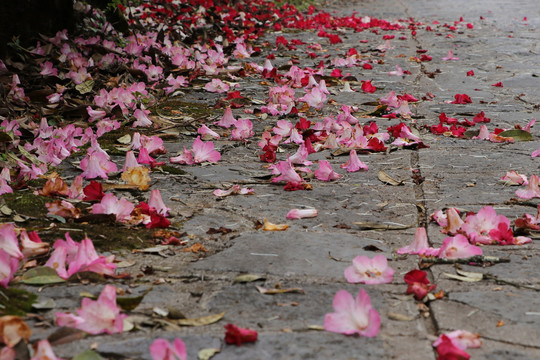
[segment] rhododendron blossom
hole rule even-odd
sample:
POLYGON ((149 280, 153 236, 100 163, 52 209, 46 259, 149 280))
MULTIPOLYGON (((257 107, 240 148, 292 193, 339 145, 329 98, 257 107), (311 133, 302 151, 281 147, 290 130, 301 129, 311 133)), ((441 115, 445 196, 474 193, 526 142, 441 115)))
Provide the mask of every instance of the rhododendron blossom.
POLYGON ((318 180, 325 181, 329 181, 336 180, 342 177, 341 176, 341 175, 334 171, 333 170, 329 162, 325 160, 320 160, 318 164, 319 164, 319 168, 313 172, 315 176, 318 180))
POLYGON ((441 334, 433 344, 433 346, 437 348, 437 352, 439 356, 439 359, 468 359, 470 358, 469 354, 464 351, 468 348, 478 348, 482 346, 482 342, 478 335, 465 330, 457 330, 447 333, 441 334))
POLYGON ((223 93, 229 91, 230 87, 228 84, 220 80, 220 79, 215 78, 210 82, 205 85, 205 89, 210 92, 212 92, 223 93))
POLYGON ((349 172, 355 172, 359 170, 363 170, 367 171, 368 170, 368 166, 360 160, 359 159, 355 149, 354 151, 354 149, 350 151, 348 161, 344 164, 340 165, 341 168, 345 169, 349 172))
POLYGON ((425 227, 420 227, 416 229, 414 238, 410 245, 401 248, 397 250, 397 254, 415 254, 429 256, 438 256, 440 250, 438 249, 429 247, 426 231, 425 227))
POLYGON ((192 148, 193 158, 194 163, 211 162, 217 162, 221 159, 221 155, 218 151, 214 150, 214 143, 210 141, 204 142, 200 139, 200 135, 194 140, 192 148))
POLYGON ((241 186, 236 184, 236 185, 231 186, 228 190, 225 190, 217 189, 213 191, 214 196, 223 197, 231 195, 250 195, 254 194, 254 189, 246 188, 241 188, 241 186))
POLYGON ((503 181, 504 181, 505 185, 528 185, 528 180, 526 175, 520 174, 517 171, 513 170, 511 171, 507 171, 507 172, 504 176, 499 179, 503 181))
POLYGON ((292 209, 287 213, 286 218, 289 219, 299 219, 317 217, 318 213, 317 209, 292 209))
POLYGON ((394 270, 388 266, 388 262, 386 256, 379 254, 370 259, 368 256, 356 256, 352 261, 352 266, 347 267, 344 272, 345 277, 349 283, 380 284, 393 282, 392 281, 394 270))
POLYGON ((175 338, 173 342, 171 343, 165 339, 161 338, 157 338, 150 346, 149 349, 152 360, 187 360, 187 354, 186 347, 183 341, 179 338, 175 338))
POLYGON ((56 313, 56 320, 58 325, 72 327, 86 332, 93 335, 105 333, 109 334, 120 333, 123 331, 123 319, 128 315, 121 314, 116 302, 116 288, 111 285, 106 285, 96 301, 87 298, 83 298, 81 304, 81 308, 76 310, 78 315, 67 313, 56 313))
POLYGON ((415 300, 422 300, 428 293, 436 288, 436 285, 430 283, 430 282, 427 278, 427 272, 415 269, 410 271, 404 276, 404 280, 408 285, 406 294, 414 294, 415 300))
POLYGON ((234 124, 234 128, 231 133, 231 140, 239 140, 241 141, 251 137, 254 135, 252 122, 248 119, 238 119, 234 124))
POLYGON ((234 117, 232 111, 230 107, 226 107, 224 114, 220 120, 220 121, 214 123, 214 124, 222 127, 229 128, 235 124, 237 120, 234 117))
POLYGON ((151 193, 148 203, 149 206, 155 208, 158 214, 162 215, 166 217, 168 216, 171 209, 166 206, 162 199, 162 197, 159 189, 154 189, 151 193))
POLYGON ((498 228, 499 224, 502 224, 509 228, 510 222, 504 215, 497 215, 493 207, 487 206, 481 209, 477 214, 466 216, 465 223, 461 226, 461 230, 467 236, 472 244, 492 244, 493 240, 490 235, 490 231, 498 228))
POLYGON ((375 337, 379 332, 381 319, 378 312, 372 307, 371 300, 365 290, 361 288, 355 300, 350 293, 345 290, 339 290, 336 294, 333 301, 334 313, 329 313, 325 315, 324 324, 324 328, 326 331, 351 335, 356 334, 367 337, 375 337))
POLYGON ((245 328, 241 328, 233 324, 229 324, 225 325, 226 332, 225 335, 225 342, 228 344, 234 344, 240 347, 244 343, 255 342, 257 341, 258 335, 257 331, 245 328))
POLYGON ((540 192, 539 183, 540 179, 538 175, 532 175, 528 184, 526 189, 521 189, 516 191, 515 194, 519 197, 525 199, 540 198, 540 192))
POLYGON ((466 237, 460 234, 453 237, 449 237, 445 238, 439 252, 438 256, 439 258, 452 259, 466 258, 478 255, 482 255, 482 250, 479 246, 471 245, 466 237))
POLYGON ((103 197, 99 203, 92 205, 92 214, 114 214, 117 221, 121 222, 125 221, 129 219, 130 215, 134 208, 134 204, 123 198, 119 199, 112 193, 108 193, 103 197))
POLYGON ((304 181, 299 174, 295 170, 289 158, 287 161, 281 161, 274 165, 272 165, 273 169, 273 174, 278 174, 279 176, 272 178, 272 182, 277 182, 284 181, 290 183, 301 183, 304 181))

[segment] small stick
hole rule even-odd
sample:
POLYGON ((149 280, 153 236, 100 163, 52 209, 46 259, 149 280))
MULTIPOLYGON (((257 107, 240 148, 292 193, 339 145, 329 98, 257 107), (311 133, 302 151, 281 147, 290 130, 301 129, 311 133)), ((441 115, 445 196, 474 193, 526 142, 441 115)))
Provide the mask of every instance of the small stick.
POLYGON ((427 264, 459 264, 480 263, 509 263, 511 259, 507 258, 502 258, 491 256, 486 256, 479 255, 471 257, 455 259, 435 258, 424 258, 419 262, 427 264))

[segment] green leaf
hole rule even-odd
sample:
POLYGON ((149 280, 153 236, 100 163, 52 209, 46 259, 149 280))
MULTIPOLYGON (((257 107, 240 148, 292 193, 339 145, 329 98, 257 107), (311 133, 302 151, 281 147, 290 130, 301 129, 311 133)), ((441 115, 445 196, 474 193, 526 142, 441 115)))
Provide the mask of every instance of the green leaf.
POLYGON ((32 269, 31 269, 24 273, 21 280, 24 284, 33 285, 43 285, 61 283, 65 282, 65 280, 59 277, 55 270, 49 267, 37 267, 32 269))
POLYGON ((497 135, 504 137, 511 137, 513 138, 515 142, 524 141, 531 141, 532 137, 531 133, 521 129, 513 129, 511 130, 507 130, 500 133, 497 135))
POLYGON ((152 287, 149 287, 144 293, 139 296, 133 297, 117 297, 116 301, 119 306, 124 310, 127 311, 131 311, 135 309, 142 301, 145 296, 152 290, 152 287))
POLYGON ((73 358, 72 360, 106 360, 102 357, 97 353, 91 350, 88 349, 80 353, 73 358))
POLYGON ((94 80, 88 80, 76 86, 75 85, 76 90, 82 95, 91 92, 94 85, 94 80))

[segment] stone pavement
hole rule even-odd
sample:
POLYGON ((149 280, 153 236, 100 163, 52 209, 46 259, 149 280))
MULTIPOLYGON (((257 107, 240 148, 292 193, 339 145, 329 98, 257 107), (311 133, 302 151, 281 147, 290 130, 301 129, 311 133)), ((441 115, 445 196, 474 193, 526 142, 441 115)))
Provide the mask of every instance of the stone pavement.
MULTIPOLYGON (((375 94, 334 92, 329 96, 342 104, 355 105, 366 111, 373 107, 365 105, 392 90, 420 97, 432 92, 434 99, 411 106, 421 138, 431 148, 360 156, 370 171, 347 174, 337 182, 325 183, 313 180, 313 191, 287 192, 258 175, 268 173, 259 162, 256 141, 240 145, 226 141, 216 142, 224 158, 215 166, 183 167, 187 174, 162 176, 156 184, 179 221, 195 242, 201 242, 211 252, 202 255, 171 250, 163 255, 119 253, 118 258, 135 262, 133 269, 152 264, 155 274, 116 285, 140 295, 157 279, 162 279, 132 314, 151 316, 154 308, 175 309, 190 318, 225 312, 224 318, 215 324, 199 327, 142 328, 136 332, 110 336, 97 336, 55 347, 58 356, 68 357, 94 344, 103 357, 149 359, 147 348, 155 337, 182 337, 192 360, 202 348, 223 348, 213 359, 435 359, 432 342, 440 333, 462 328, 481 335, 483 347, 468 350, 473 359, 540 359, 540 249, 538 241, 522 246, 483 246, 484 254, 511 258, 511 262, 483 268, 462 265, 463 270, 488 273, 513 284, 485 280, 469 283, 448 279, 443 273, 455 273, 454 265, 436 265, 428 269, 432 282, 445 292, 445 298, 427 303, 427 310, 419 308, 416 301, 405 295, 404 273, 417 267, 417 256, 396 256, 395 250, 410 243, 417 225, 405 230, 361 230, 355 221, 427 225, 429 213, 450 206, 472 211, 490 205, 513 221, 526 212, 535 214, 535 208, 507 203, 514 195, 515 188, 502 186, 497 180, 511 169, 530 176, 538 173, 539 161, 529 155, 540 146, 540 141, 495 144, 487 141, 458 139, 430 134, 424 127, 437 124, 440 112, 462 119, 483 111, 493 120, 489 126, 510 128, 540 117, 540 8, 537 0, 432 1, 426 0, 370 0, 329 3, 328 10, 392 20, 412 18, 435 28, 432 33, 420 28, 413 39, 408 29, 397 33, 383 61, 370 72, 357 68, 344 68, 359 79, 372 79, 379 89, 375 94), (383 320, 379 336, 368 339, 316 330, 332 307, 333 295, 342 288, 354 294, 364 287, 383 320), (372 286, 347 284, 342 272, 356 255, 375 255, 370 244, 383 251, 395 272, 393 283, 372 286), (229 322, 259 331, 259 341, 239 347, 223 344, 223 325, 229 322), (212 191, 240 181, 255 189, 255 195, 216 199, 212 191), (458 29, 451 39, 438 32, 434 20, 452 25, 462 17, 474 25, 474 29, 458 29), (316 207, 320 216, 311 219, 285 220, 285 215, 291 208, 316 207), (274 223, 288 223, 290 228, 282 232, 266 232, 254 226, 265 218, 274 223), (267 295, 259 293, 255 287, 303 288, 304 292, 267 295), (403 186, 392 187, 376 179, 380 169, 405 182, 403 186), (444 103, 458 93, 471 95, 472 104, 462 105, 444 103), (236 276, 246 273, 261 275, 263 280, 250 283, 233 283, 236 276), (424 48, 434 60, 421 63, 408 61, 424 48), (387 76, 398 64, 413 74, 403 77, 387 76), (223 227, 233 230, 227 234, 207 234, 208 229, 223 227), (440 61, 451 49, 460 61, 440 61), (413 169, 426 180, 417 185, 413 180, 413 169), (501 80, 503 88, 490 86, 501 80), (475 77, 464 75, 474 69, 475 77), (408 40, 396 40, 403 34, 408 40)), ((382 34, 342 32, 344 43, 332 46, 312 32, 283 33, 284 37, 322 43, 332 56, 353 46, 378 60, 374 47, 383 43, 382 34)), ((80 305, 78 293, 86 289, 81 284, 65 288, 59 300, 57 287, 42 288, 41 298, 54 297, 59 310, 72 310, 80 305)), ((241 90, 248 89, 254 99, 266 100, 266 89, 258 85, 260 79, 240 79, 241 90)), ((436 225, 428 224, 429 241, 438 248, 444 237, 436 225)), ((187 136, 182 142, 166 144, 171 155, 193 140, 187 136)), ((256 136, 276 122, 275 120, 255 121, 256 136)), ((273 64, 286 64, 293 52, 279 51, 273 64)), ((380 129, 395 124, 396 120, 376 119, 380 129)), ((328 158, 329 150, 310 155, 312 161, 328 158)), ((300 57, 301 64, 312 66, 320 61, 300 57)), ((336 170, 345 158, 334 158, 329 160, 336 170)), ((33 337, 44 338, 51 330, 37 330, 33 337)), ((187 93, 185 97, 200 102, 200 93, 187 93)), ((271 33, 264 38, 273 44, 279 34, 271 33)), ((337 114, 339 107, 326 106, 324 111, 337 114)), ((533 139, 539 138, 539 126, 532 128, 533 139)), ((211 105, 217 100, 205 95, 204 101, 211 105)), ((252 60, 263 64, 264 56, 252 60)))

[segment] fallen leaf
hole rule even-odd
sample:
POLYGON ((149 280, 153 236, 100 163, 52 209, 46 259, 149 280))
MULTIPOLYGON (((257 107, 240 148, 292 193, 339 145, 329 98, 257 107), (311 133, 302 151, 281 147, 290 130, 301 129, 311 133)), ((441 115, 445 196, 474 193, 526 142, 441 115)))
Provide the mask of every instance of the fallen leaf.
POLYGON ((94 351, 89 349, 88 349, 84 351, 72 358, 72 360, 106 360, 94 351))
POLYGON ((390 176, 385 172, 382 170, 381 169, 378 173, 378 179, 382 182, 386 184, 394 186, 398 186, 403 185, 403 181, 399 181, 395 179, 390 176))
POLYGON ((309 325, 308 324, 307 329, 311 330, 324 331, 324 326, 318 325, 309 325))
POLYGON ((388 318, 392 320, 399 321, 411 321, 415 319, 416 318, 408 315, 397 313, 392 312, 388 312, 387 315, 388 318))
POLYGON ((374 245, 368 245, 363 247, 363 250, 367 251, 378 252, 382 252, 383 250, 378 247, 374 245))
POLYGON ((91 92, 94 85, 94 80, 88 80, 84 82, 75 86, 75 89, 82 95, 91 92))
POLYGON ((163 251, 168 249, 169 247, 166 245, 157 245, 157 246, 149 248, 141 249, 135 249, 131 252, 136 253, 160 253, 163 251))
POLYGON ((278 288, 272 289, 265 288, 258 286, 256 286, 257 290, 262 294, 266 294, 271 295, 286 293, 298 293, 305 294, 305 291, 301 288, 292 288, 276 289, 278 288))
POLYGON ((69 343, 81 339, 85 336, 85 332, 74 328, 66 327, 60 327, 46 338, 52 346, 54 346, 69 343))
POLYGON ((21 278, 21 282, 28 285, 43 285, 61 283, 65 282, 65 280, 59 277, 56 271, 52 268, 43 266, 44 267, 37 267, 29 270, 23 274, 21 278))
POLYGON ((221 352, 221 349, 217 348, 207 348, 205 349, 201 349, 198 353, 198 359, 201 360, 207 360, 211 359, 214 355, 221 352))
POLYGON ((197 318, 193 318, 179 319, 175 321, 178 324, 184 326, 202 326, 212 324, 217 322, 222 319, 226 312, 222 312, 222 313, 210 315, 208 316, 197 318))
MULTIPOLYGON (((117 305, 121 307, 124 310, 129 312, 135 309, 141 302, 146 295, 151 291, 153 287, 151 286, 142 294, 138 296, 134 297, 117 297, 116 300, 117 305)), ((80 296, 96 300, 97 296, 91 293, 84 291, 80 292, 80 296)))
POLYGON ((256 281, 260 280, 264 280, 267 278, 264 276, 252 274, 241 274, 243 275, 239 275, 235 278, 234 283, 247 283, 256 281))
POLYGON ((56 306, 56 304, 54 300, 52 299, 44 299, 32 305, 32 308, 38 310, 47 310, 54 309, 56 306))
POLYGON ((507 130, 502 132, 498 134, 498 136, 505 137, 510 137, 514 139, 514 142, 526 141, 530 141, 532 140, 532 136, 530 132, 520 129, 513 129, 511 130, 507 130))
POLYGON ((500 327, 505 325, 505 322, 503 320, 499 320, 496 325, 496 327, 500 327))
POLYGON ((476 282, 482 280, 482 277, 478 278, 471 277, 458 275, 449 273, 443 273, 446 277, 452 279, 461 281, 466 282, 476 282))
POLYGON ((188 248, 182 249, 181 252, 190 252, 194 253, 205 252, 209 252, 209 250, 205 248, 202 244, 198 243, 196 243, 194 244, 188 248))
POLYGON ((263 230, 268 231, 282 231, 286 230, 289 226, 286 224, 274 224, 267 221, 267 219, 264 219, 264 224, 262 228, 263 230))
POLYGON ((0 317, 0 339, 2 343, 12 348, 16 345, 23 339, 27 343, 31 335, 31 329, 21 317, 9 315, 0 317))
POLYGON ((473 272, 468 272, 463 270, 457 269, 456 268, 456 272, 460 275, 471 278, 472 279, 479 279, 479 280, 483 279, 484 276, 483 273, 473 272))
POLYGON ((130 134, 127 134, 117 139, 117 141, 118 143, 126 145, 131 143, 132 139, 130 134))
POLYGON ((2 205, 1 207, 0 205, 0 212, 4 215, 8 216, 12 214, 13 212, 13 210, 6 205, 2 205))
POLYGON ((209 230, 205 233, 211 235, 219 233, 224 235, 229 233, 232 232, 232 229, 227 228, 222 226, 223 227, 217 228, 209 228, 209 230))

